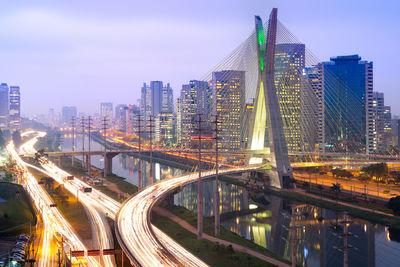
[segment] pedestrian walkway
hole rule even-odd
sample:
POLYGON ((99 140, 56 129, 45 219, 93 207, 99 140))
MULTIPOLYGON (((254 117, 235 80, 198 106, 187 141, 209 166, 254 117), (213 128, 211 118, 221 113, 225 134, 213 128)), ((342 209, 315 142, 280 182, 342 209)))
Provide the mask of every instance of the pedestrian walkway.
MULTIPOLYGON (((289 265, 271 257, 270 257, 241 245, 224 240, 203 233, 203 238, 212 242, 221 244, 225 246, 231 245, 234 250, 240 252, 246 253, 250 255, 258 258, 262 260, 280 267, 289 267, 289 265)), ((163 208, 159 207, 154 207, 153 211, 160 215, 168 218, 177 223, 182 227, 187 230, 197 235, 197 229, 184 220, 175 215, 169 211, 163 208)))

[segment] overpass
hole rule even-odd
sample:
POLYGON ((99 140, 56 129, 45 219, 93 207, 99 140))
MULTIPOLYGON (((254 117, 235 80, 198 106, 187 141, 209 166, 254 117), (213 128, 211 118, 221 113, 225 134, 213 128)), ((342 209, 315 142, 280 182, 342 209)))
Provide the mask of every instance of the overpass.
MULTIPOLYGON (((123 250, 131 261, 140 266, 164 266, 168 265, 189 266, 206 266, 203 262, 192 254, 190 263, 180 258, 173 255, 165 243, 160 240, 160 233, 156 234, 159 230, 152 225, 150 221, 151 210, 157 202, 178 188, 187 184, 198 181, 199 177, 199 173, 192 173, 184 175, 162 180, 153 185, 147 187, 124 202, 124 203, 117 214, 115 228, 117 238, 123 250)), ((257 170, 263 165, 255 165, 248 167, 243 167, 223 169, 218 172, 221 174, 230 174, 257 170)), ((208 179, 214 177, 216 172, 215 170, 212 170, 203 172, 202 179, 208 179)))

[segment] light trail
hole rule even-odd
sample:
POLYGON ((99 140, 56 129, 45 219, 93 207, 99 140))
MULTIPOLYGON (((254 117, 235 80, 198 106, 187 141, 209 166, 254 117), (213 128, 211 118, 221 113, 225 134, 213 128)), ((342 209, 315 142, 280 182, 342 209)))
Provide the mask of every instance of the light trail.
MULTIPOLYGON (((42 254, 39 258, 38 266, 42 267, 55 265, 52 261, 53 255, 51 255, 50 246, 50 240, 56 231, 63 234, 64 239, 64 243, 70 246, 74 250, 86 250, 86 248, 76 234, 69 223, 61 214, 58 209, 50 206, 53 202, 47 194, 38 183, 34 176, 28 171, 26 163, 20 158, 12 141, 6 146, 6 148, 11 158, 13 158, 18 166, 23 172, 23 184, 26 190, 30 195, 37 209, 42 215, 44 227, 43 229, 42 254)), ((87 265, 92 266, 101 266, 94 259, 87 257, 86 258, 87 265)), ((39 136, 44 136, 43 133, 34 138, 36 141, 39 136)), ((35 143, 36 142, 31 140, 27 142, 35 143)))
MULTIPOLYGON (((166 179, 160 181, 153 185, 146 188, 125 202, 117 215, 117 233, 123 248, 127 249, 127 254, 132 261, 136 261, 143 266, 178 265, 193 266, 206 266, 206 264, 186 250, 183 249, 166 235, 150 223, 150 216, 151 210, 157 201, 172 190, 178 187, 198 180, 198 172, 185 175, 166 179)), ((224 174, 253 170, 260 166, 250 166, 252 167, 233 168, 220 170, 220 174, 224 174)), ((215 175, 215 170, 203 172, 202 177, 209 178, 215 175)))
MULTIPOLYGON (((82 203, 86 208, 91 221, 96 230, 98 242, 99 242, 100 249, 107 249, 113 247, 113 240, 112 233, 106 225, 105 217, 100 215, 100 213, 108 214, 111 211, 104 209, 110 205, 117 209, 119 204, 115 201, 108 201, 103 205, 99 205, 99 202, 103 199, 97 190, 92 189, 92 195, 81 193, 79 196, 82 203)), ((79 191, 83 188, 91 186, 77 179, 68 181, 64 179, 71 174, 64 171, 49 161, 42 161, 41 165, 44 170, 35 166, 30 164, 25 165, 44 173, 49 176, 55 179, 57 183, 61 184, 71 193, 77 198, 79 191)), ((20 152, 25 153, 36 153, 34 146, 38 138, 44 137, 45 133, 41 132, 38 132, 37 136, 24 144, 20 148, 20 152)), ((103 266, 114 266, 113 255, 100 256, 101 257, 103 261, 103 266)))
MULTIPOLYGON (((142 206, 134 207, 132 203, 126 207, 134 208, 135 212, 130 212, 126 209, 122 209, 118 215, 117 225, 122 221, 126 222, 122 228, 125 229, 118 233, 121 237, 131 239, 131 243, 141 244, 136 248, 128 245, 128 256, 136 249, 135 258, 130 257, 132 261, 144 266, 170 265, 199 266, 207 266, 207 265, 180 245, 167 235, 151 224, 149 215, 151 208, 159 198, 174 188, 198 180, 197 173, 183 176, 160 181, 160 182, 140 192, 133 198, 139 200, 145 193, 146 197, 141 202, 142 206), (134 228, 132 223, 134 220, 137 224, 134 228), (127 211, 127 216, 120 215, 127 211), (162 188, 158 189, 160 183, 162 188)), ((85 205, 89 203, 106 213, 111 217, 115 218, 121 206, 121 204, 97 190, 93 188, 91 193, 87 194, 81 194, 80 197, 85 205)), ((49 162, 47 163, 42 165, 46 172, 50 173, 56 180, 64 184, 67 189, 74 184, 74 188, 92 187, 78 179, 64 182, 64 178, 71 175, 49 162)), ((226 173, 256 169, 254 166, 243 168, 234 168, 221 171, 221 173, 226 173)), ((32 153, 35 149, 30 145, 23 147, 25 152, 32 153)), ((212 171, 204 173, 207 176, 211 176, 215 173, 212 171)), ((74 193, 76 191, 72 190, 70 192, 74 193)), ((119 225, 117 229, 121 229, 119 225)))

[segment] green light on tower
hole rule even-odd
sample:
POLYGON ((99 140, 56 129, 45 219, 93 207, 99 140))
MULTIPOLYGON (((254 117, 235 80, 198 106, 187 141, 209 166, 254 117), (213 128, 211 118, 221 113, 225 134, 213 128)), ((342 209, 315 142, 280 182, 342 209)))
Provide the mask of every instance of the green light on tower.
POLYGON ((258 23, 257 26, 257 31, 258 43, 260 47, 260 59, 259 57, 260 64, 260 68, 262 72, 264 69, 264 60, 265 48, 261 48, 264 44, 265 46, 265 39, 263 27, 261 23, 258 23))

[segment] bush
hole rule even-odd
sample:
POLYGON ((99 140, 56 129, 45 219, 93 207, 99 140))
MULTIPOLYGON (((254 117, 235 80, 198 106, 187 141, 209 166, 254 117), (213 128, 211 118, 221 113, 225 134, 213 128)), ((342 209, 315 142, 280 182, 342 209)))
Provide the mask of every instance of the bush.
POLYGON ((396 214, 400 214, 400 196, 398 196, 390 198, 386 206, 390 209, 396 214))

